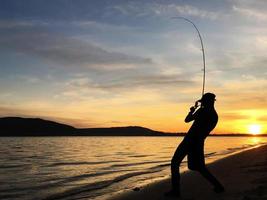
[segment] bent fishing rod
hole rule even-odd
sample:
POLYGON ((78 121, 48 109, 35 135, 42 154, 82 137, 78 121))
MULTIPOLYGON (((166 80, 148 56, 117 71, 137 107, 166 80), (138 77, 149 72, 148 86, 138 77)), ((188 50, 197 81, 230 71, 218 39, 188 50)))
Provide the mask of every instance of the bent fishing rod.
POLYGON ((177 19, 186 20, 184 21, 188 22, 193 25, 193 26, 197 32, 201 45, 202 56, 203 64, 203 73, 202 88, 202 97, 204 94, 205 90, 206 74, 206 65, 205 54, 203 42, 202 37, 200 33, 200 32, 195 24, 190 20, 184 17, 172 17, 172 19, 177 19))

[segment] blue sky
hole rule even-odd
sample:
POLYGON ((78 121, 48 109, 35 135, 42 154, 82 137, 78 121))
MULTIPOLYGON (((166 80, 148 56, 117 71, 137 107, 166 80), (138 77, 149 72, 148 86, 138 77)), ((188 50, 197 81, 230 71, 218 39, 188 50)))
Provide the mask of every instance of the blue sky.
POLYGON ((264 25, 267 21, 267 2, 258 0, 192 1, 110 1, 30 0, 24 1, 0 0, 0 116, 10 115, 48 118, 81 127, 139 125, 159 130, 173 131, 186 130, 186 126, 182 122, 188 108, 201 95, 202 65, 200 44, 195 31, 191 25, 181 20, 171 19, 172 16, 185 16, 196 23, 203 37, 207 60, 207 91, 215 91, 218 100, 217 104, 222 119, 217 132, 244 132, 248 123, 266 124, 266 93, 267 29, 264 25))

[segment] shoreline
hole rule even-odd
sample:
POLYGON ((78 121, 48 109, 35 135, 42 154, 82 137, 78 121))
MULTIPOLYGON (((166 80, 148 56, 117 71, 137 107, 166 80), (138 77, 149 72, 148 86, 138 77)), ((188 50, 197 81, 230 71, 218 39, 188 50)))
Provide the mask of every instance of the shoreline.
MULTIPOLYGON (((181 199, 194 200, 225 199, 229 200, 262 199, 267 198, 267 176, 265 176, 267 169, 267 145, 262 145, 260 146, 251 148, 218 160, 207 165, 209 169, 222 183, 225 186, 226 192, 219 194, 214 193, 210 184, 197 172, 191 171, 187 171, 181 174, 181 199)), ((171 186, 169 178, 163 180, 152 183, 140 188, 130 188, 121 192, 107 196, 105 199, 112 200, 119 200, 150 199, 157 200, 172 199, 176 198, 164 197, 164 192, 170 190, 171 186)))

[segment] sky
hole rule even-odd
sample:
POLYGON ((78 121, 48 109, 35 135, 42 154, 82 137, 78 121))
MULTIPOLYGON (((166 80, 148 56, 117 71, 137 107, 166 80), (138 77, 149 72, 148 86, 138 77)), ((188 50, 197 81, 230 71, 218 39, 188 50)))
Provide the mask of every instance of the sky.
POLYGON ((267 2, 263 0, 214 0, 198 1, 186 0, 122 1, 64 0, 0 0, 0 116, 39 117, 81 127, 143 126, 151 129, 169 132, 186 132, 190 125, 184 123, 184 119, 193 103, 201 97, 203 68, 200 42, 196 32, 191 24, 173 17, 182 16, 192 20, 197 26, 202 34, 206 56, 206 92, 216 93, 216 108, 219 115, 219 120, 215 133, 253 133, 253 126, 257 133, 267 133, 267 53, 267 2))

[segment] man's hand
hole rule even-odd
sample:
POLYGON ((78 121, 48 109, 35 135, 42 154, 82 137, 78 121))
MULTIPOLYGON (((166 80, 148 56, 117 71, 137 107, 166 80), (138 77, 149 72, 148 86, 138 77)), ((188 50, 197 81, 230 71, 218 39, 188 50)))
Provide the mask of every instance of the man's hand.
POLYGON ((190 109, 190 111, 186 117, 185 120, 186 124, 187 123, 193 120, 194 120, 193 117, 194 113, 196 109, 193 105, 190 109))
POLYGON ((194 112, 196 108, 194 107, 196 106, 192 106, 190 109, 190 112, 194 112))

